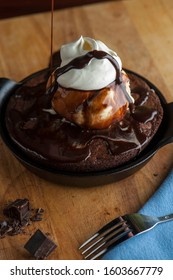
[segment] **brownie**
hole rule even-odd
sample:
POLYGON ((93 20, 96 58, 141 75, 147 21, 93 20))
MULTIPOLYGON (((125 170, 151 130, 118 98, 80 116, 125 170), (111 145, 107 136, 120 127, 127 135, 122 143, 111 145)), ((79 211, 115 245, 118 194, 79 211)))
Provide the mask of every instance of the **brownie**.
POLYGON ((163 109, 156 93, 143 79, 136 75, 132 74, 128 74, 130 81, 131 93, 136 102, 129 108, 125 116, 119 123, 115 122, 106 129, 96 130, 92 129, 82 128, 68 121, 57 114, 53 114, 49 110, 51 107, 51 100, 54 94, 46 91, 47 78, 43 73, 29 80, 20 87, 10 99, 6 111, 6 124, 8 132, 11 138, 20 149, 30 158, 36 162, 49 167, 60 170, 81 172, 98 171, 109 169, 119 166, 129 161, 138 155, 148 145, 160 126, 163 116, 163 109))

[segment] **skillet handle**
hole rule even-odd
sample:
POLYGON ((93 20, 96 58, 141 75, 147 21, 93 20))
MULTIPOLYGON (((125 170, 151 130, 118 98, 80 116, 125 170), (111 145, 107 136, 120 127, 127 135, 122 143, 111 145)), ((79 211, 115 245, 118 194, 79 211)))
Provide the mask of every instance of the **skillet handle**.
POLYGON ((164 109, 165 114, 164 119, 164 124, 162 125, 166 126, 166 129, 163 137, 161 141, 158 143, 157 148, 158 149, 159 149, 164 146, 172 142, 173 142, 173 102, 166 104, 165 105, 165 111, 164 109))
POLYGON ((5 101, 12 91, 16 89, 20 84, 12 80, 5 78, 0 78, 0 111, 3 110, 3 105, 5 101))
POLYGON ((20 86, 20 83, 18 83, 12 80, 5 78, 0 78, 0 136, 4 135, 3 134, 3 121, 1 121, 1 117, 5 115, 4 114, 9 97, 13 92, 15 90, 20 86))

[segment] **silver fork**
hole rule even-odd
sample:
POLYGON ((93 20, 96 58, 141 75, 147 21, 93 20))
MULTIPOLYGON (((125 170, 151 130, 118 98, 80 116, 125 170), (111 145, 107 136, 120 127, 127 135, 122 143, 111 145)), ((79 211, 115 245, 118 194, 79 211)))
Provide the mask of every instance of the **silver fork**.
POLYGON ((107 224, 103 227, 80 246, 79 249, 84 257, 85 259, 92 260, 96 259, 100 257, 114 245, 116 245, 121 242, 125 240, 134 236, 135 235, 143 233, 151 229, 158 224, 164 222, 168 221, 173 220, 173 214, 166 215, 161 217, 148 216, 141 214, 136 213, 132 214, 128 214, 117 218, 113 220, 107 224))

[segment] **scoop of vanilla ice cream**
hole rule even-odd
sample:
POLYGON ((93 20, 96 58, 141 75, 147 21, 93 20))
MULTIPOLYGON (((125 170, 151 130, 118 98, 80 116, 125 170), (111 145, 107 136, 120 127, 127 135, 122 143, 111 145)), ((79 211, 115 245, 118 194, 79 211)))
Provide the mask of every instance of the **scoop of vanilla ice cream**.
POLYGON ((121 60, 115 52, 108 48, 105 44, 100 41, 81 36, 77 41, 64 45, 60 48, 61 63, 60 67, 53 72, 55 84, 61 85, 57 89, 52 99, 52 106, 55 112, 57 112, 66 119, 82 127, 86 127, 94 129, 102 129, 106 128, 114 121, 119 121, 123 118, 127 111, 129 104, 134 102, 133 96, 131 96, 130 83, 128 76, 122 68, 122 64, 121 60), (97 94, 93 92, 97 90, 97 94))
MULTIPOLYGON (((116 72, 115 68, 109 60, 105 58, 100 60, 93 57, 88 64, 82 69, 72 69, 58 77, 57 82, 63 87, 67 88, 71 88, 79 90, 98 90, 107 86, 116 79, 116 72)), ((105 44, 98 40, 93 39, 88 37, 83 37, 81 36, 78 40, 68 44, 62 46, 60 50, 60 55, 62 61, 60 67, 66 65, 75 58, 82 56, 89 52, 94 50, 103 51, 111 55, 117 62, 119 66, 120 70, 122 70, 122 64, 121 60, 115 52, 107 47, 105 44)))

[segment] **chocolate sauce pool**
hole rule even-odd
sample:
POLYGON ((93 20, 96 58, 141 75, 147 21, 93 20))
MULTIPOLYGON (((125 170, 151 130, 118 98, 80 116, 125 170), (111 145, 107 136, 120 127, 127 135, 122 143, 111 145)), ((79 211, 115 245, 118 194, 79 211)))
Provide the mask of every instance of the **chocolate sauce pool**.
POLYGON ((26 152, 48 161, 65 162, 79 162, 87 159, 90 155, 90 144, 97 138, 104 140, 107 144, 108 152, 112 155, 125 153, 134 149, 140 152, 143 147, 148 141, 152 132, 151 123, 157 116, 157 110, 148 107, 148 100, 151 90, 143 87, 134 89, 135 104, 131 106, 123 120, 118 123, 113 123, 109 128, 101 130, 96 130, 84 129, 74 124, 67 121, 57 114, 52 114, 48 111, 51 107, 51 101, 53 94, 53 92, 46 93, 46 81, 41 83, 34 87, 26 86, 21 86, 11 98, 7 108, 6 116, 7 122, 7 128, 12 139, 26 152), (149 126, 151 133, 144 133, 139 124, 139 121, 144 126, 149 126))

